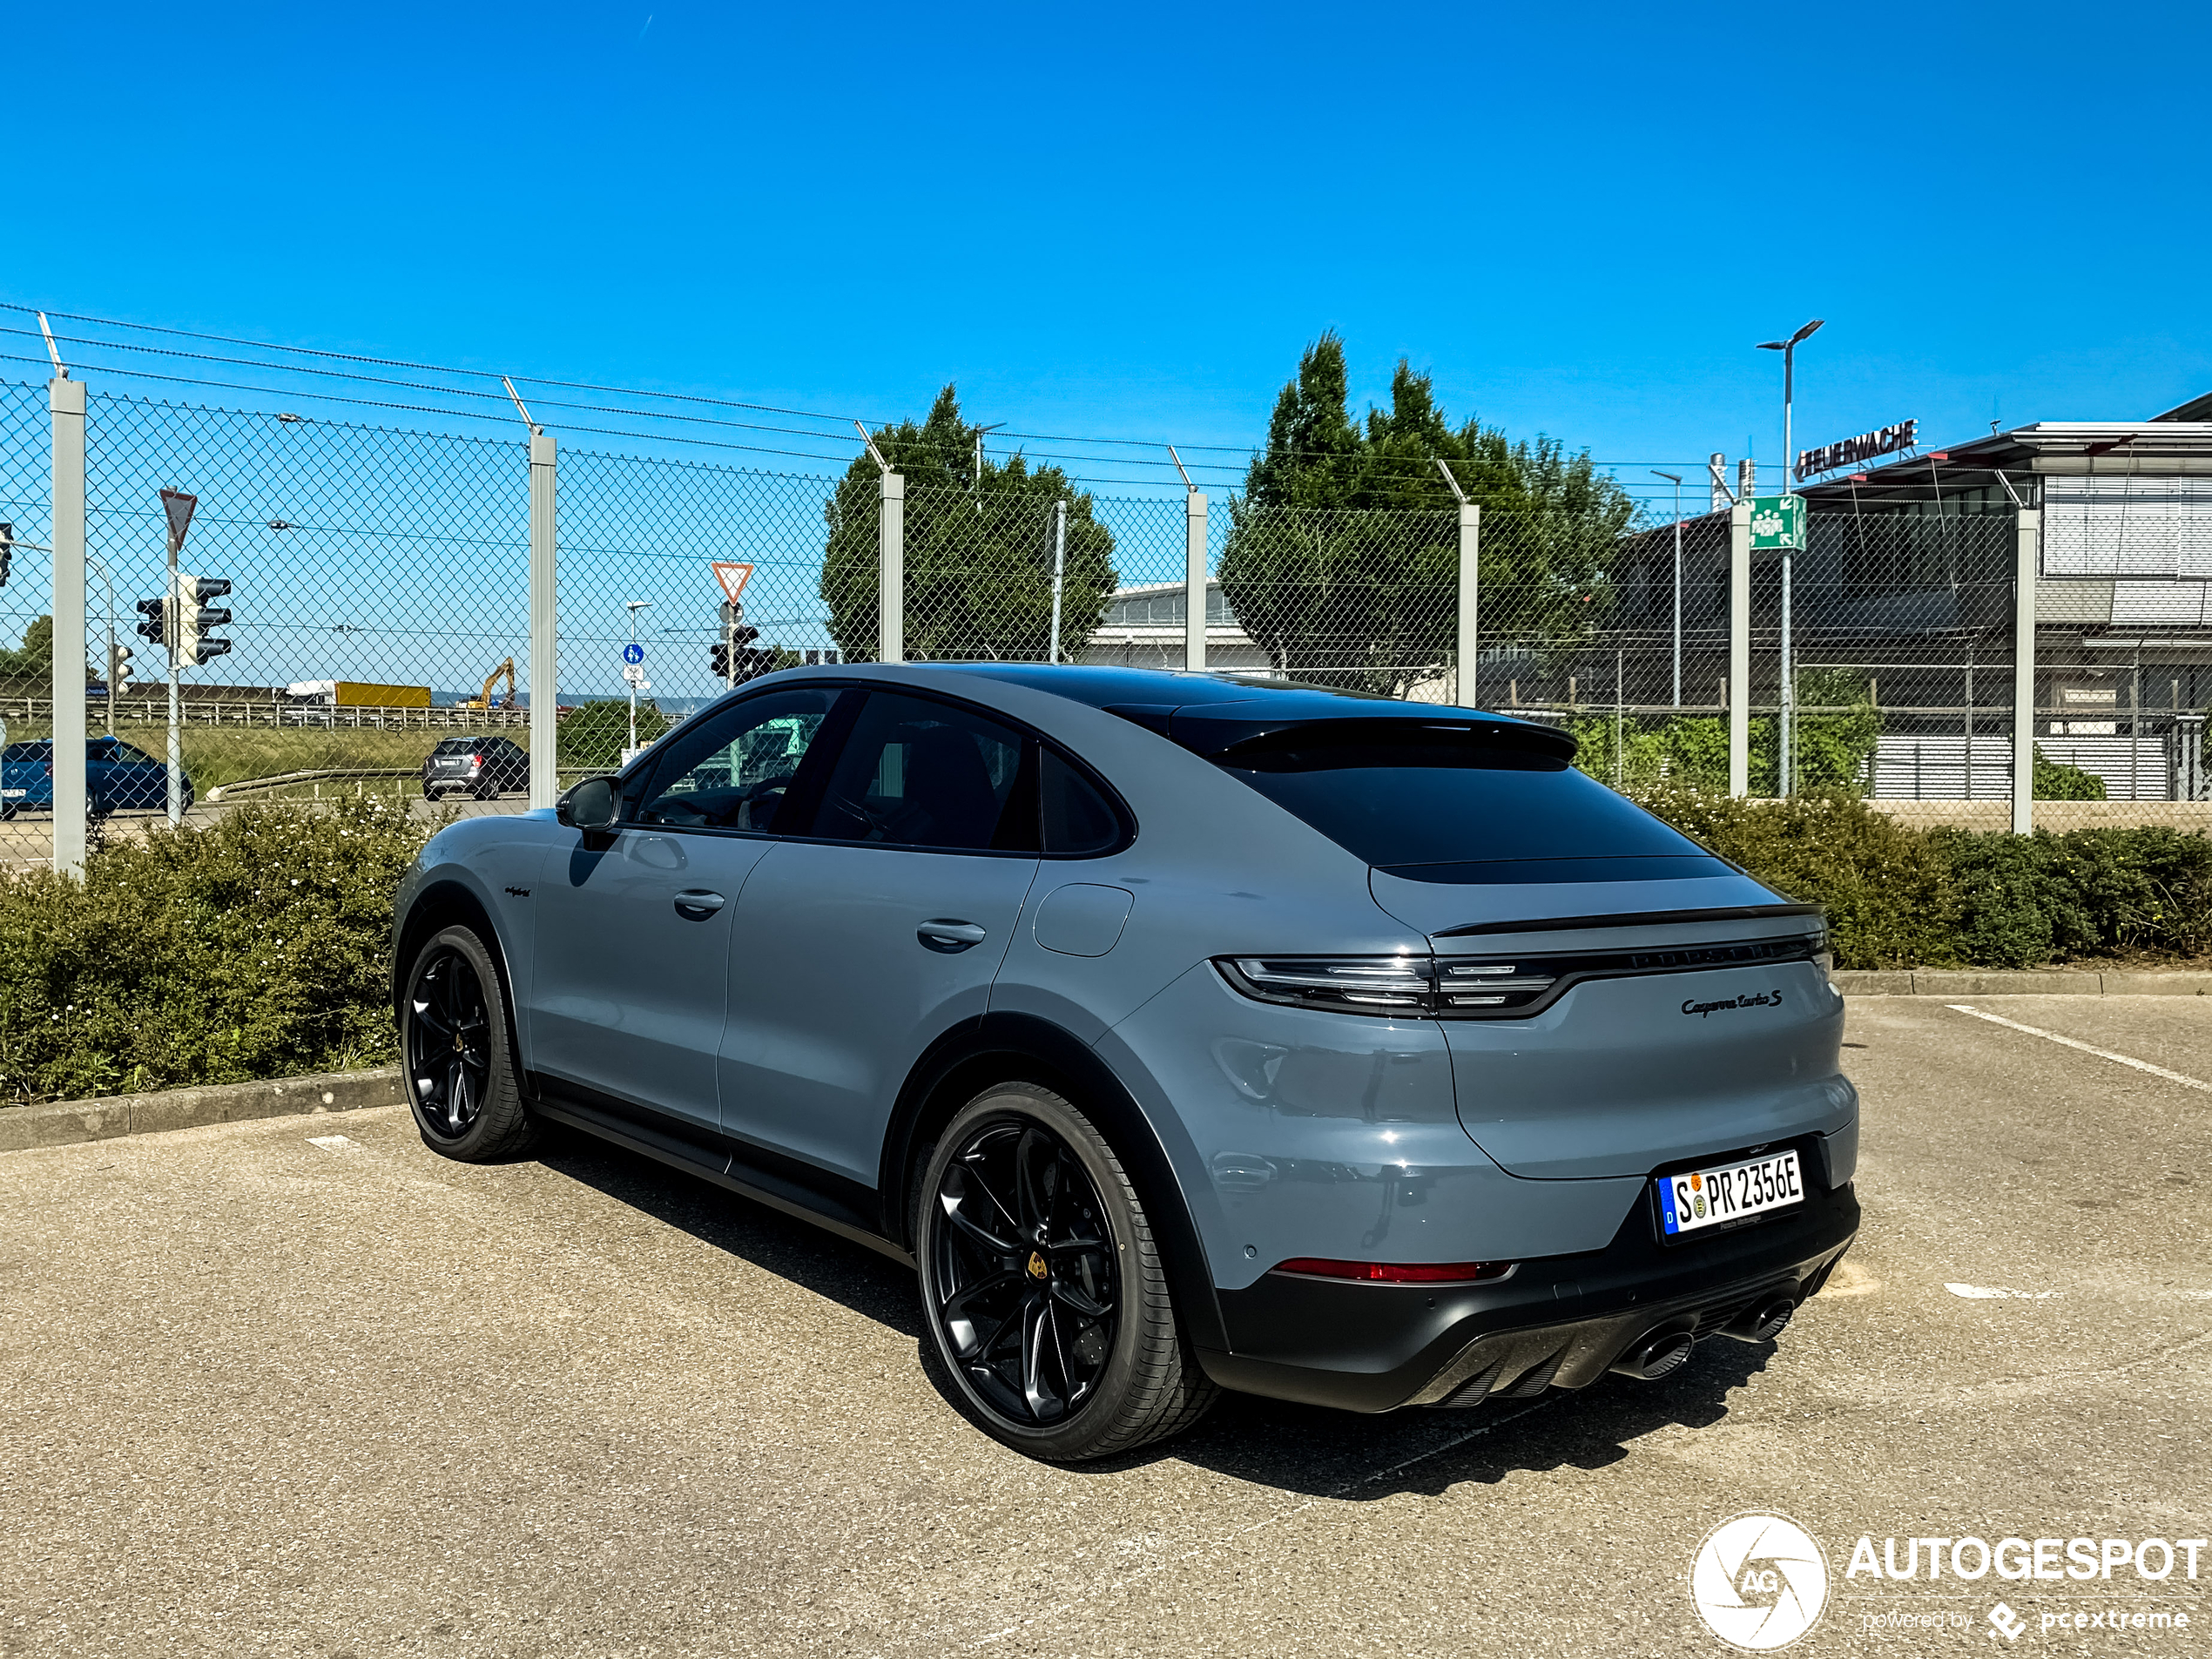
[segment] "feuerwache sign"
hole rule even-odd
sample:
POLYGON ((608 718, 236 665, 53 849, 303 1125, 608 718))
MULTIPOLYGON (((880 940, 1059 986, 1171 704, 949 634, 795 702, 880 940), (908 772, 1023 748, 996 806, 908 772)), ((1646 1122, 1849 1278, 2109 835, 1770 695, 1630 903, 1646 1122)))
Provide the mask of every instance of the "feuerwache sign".
POLYGON ((1819 448, 1801 451, 1797 458, 1796 475, 1799 480, 1838 468, 1917 447, 1917 419, 1911 419, 1819 448))

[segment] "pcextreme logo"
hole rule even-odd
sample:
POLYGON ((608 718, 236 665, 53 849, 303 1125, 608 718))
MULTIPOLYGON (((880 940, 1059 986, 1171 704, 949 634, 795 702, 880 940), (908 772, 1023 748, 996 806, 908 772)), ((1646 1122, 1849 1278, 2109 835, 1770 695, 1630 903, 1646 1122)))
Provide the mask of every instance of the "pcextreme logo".
POLYGON ((1824 1552, 1806 1531, 1785 1517, 1755 1512, 1726 1521, 1704 1539, 1694 1557, 1688 1581, 1691 1598, 1705 1624, 1722 1640, 1743 1651, 1767 1652, 1786 1648, 1808 1632, 1818 1621, 1828 1599, 1829 1573, 1824 1552))

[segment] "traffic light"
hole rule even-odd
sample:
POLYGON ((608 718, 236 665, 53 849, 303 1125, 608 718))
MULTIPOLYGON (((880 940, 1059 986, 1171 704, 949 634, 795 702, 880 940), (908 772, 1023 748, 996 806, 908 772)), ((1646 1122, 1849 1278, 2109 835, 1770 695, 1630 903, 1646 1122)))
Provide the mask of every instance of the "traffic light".
POLYGON ((120 695, 132 674, 131 661, 133 655, 132 647, 118 644, 109 646, 107 684, 111 692, 120 695))
POLYGON ((138 600, 135 608, 146 618, 136 625, 136 631, 157 645, 173 649, 175 641, 172 620, 173 613, 169 600, 163 598, 138 600))
POLYGON ((745 625, 745 608, 735 599, 726 599, 721 609, 721 641, 710 654, 714 661, 714 678, 725 685, 740 685, 767 672, 765 666, 759 666, 756 659, 767 659, 767 652, 745 650, 762 635, 760 630, 745 625))
POLYGON ((232 650, 232 641, 206 633, 208 629, 228 624, 233 617, 231 609, 206 605, 206 600, 228 596, 233 587, 227 579, 193 577, 181 574, 177 578, 178 641, 177 661, 180 666, 197 665, 232 650))

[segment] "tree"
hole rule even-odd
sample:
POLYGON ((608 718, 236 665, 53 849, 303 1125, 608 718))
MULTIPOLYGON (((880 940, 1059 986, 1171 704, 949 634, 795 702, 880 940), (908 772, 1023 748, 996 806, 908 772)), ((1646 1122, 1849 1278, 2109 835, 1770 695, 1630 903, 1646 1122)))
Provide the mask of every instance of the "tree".
POLYGON ((1635 513, 1633 502, 1614 481, 1549 437, 1516 442, 1473 418, 1454 428, 1435 402, 1432 381, 1401 359, 1393 377, 1390 408, 1369 409, 1364 429, 1351 418, 1343 341, 1331 331, 1307 347, 1272 412, 1266 445, 1250 464, 1244 498, 1234 499, 1220 580, 1241 624, 1283 672, 1397 695, 1440 671, 1456 648, 1457 501, 1435 463, 1445 461, 1469 499, 1482 509, 1480 576, 1487 609, 1502 602, 1507 620, 1485 631, 1556 653, 1586 640, 1609 609, 1609 556, 1635 513))
MULTIPOLYGON (((975 467, 981 429, 962 421, 954 387, 948 383, 919 427, 910 421, 873 434, 875 447, 904 478, 905 655, 915 660, 1038 660, 1050 655, 1055 503, 1068 502, 1059 640, 1063 658, 1079 658, 1117 584, 1111 532, 1094 517, 1092 498, 1052 466, 1032 469, 1022 455, 975 467)), ((873 659, 879 649, 879 475, 872 457, 856 457, 825 509, 828 536, 820 585, 833 637, 847 658, 873 659)))
MULTIPOLYGON (((0 683, 33 681, 43 686, 51 684, 53 664, 53 623, 51 615, 41 615, 28 624, 21 644, 14 648, 0 647, 0 683)), ((85 678, 88 684, 98 678, 88 658, 85 667, 85 678)))

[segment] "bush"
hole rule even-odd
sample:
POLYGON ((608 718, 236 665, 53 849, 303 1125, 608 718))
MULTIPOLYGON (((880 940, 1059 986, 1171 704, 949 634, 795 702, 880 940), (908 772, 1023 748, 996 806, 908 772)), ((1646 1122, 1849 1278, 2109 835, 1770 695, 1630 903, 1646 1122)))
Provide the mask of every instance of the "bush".
POLYGON ((1856 968, 1945 964, 1956 959, 1952 934, 1959 906, 1950 870, 1926 833, 1905 828, 1844 792, 1759 802, 1687 789, 1653 792, 1642 803, 1682 831, 1794 900, 1821 903, 1828 912, 1838 967, 1856 968))
MULTIPOLYGON (((611 772, 617 768, 629 736, 629 705, 626 698, 595 700, 577 705, 559 718, 556 738, 556 765, 563 771, 611 772)), ((675 723, 651 701, 641 698, 637 706, 637 733, 641 745, 652 743, 675 723)))
POLYGON ((0 878, 0 1097, 21 1102, 281 1076, 380 1063, 396 1055, 389 1004, 388 937, 395 887, 431 827, 390 801, 360 793, 321 804, 249 804, 207 827, 153 828, 144 839, 118 840, 89 856, 83 886, 45 871, 0 878))
POLYGON ((1929 836, 1951 870, 1959 897, 1959 948, 1966 960, 1983 966, 2022 967, 2080 955, 2128 951, 2197 955, 2212 944, 2212 840, 2169 828, 2134 827, 2029 835, 1939 830, 1929 836))
POLYGON ((2048 760, 2039 745, 2033 745, 2033 793, 2035 799, 2054 800, 2102 800, 2107 798, 2106 784, 2101 777, 2074 765, 2048 760))

